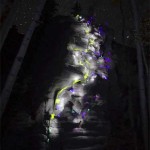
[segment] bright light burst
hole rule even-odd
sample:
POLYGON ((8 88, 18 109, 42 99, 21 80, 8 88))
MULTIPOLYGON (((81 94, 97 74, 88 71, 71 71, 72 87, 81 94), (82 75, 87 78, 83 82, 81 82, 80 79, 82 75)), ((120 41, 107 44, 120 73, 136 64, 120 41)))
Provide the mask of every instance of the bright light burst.
MULTIPOLYGON (((69 66, 79 67, 83 75, 76 74, 72 73, 72 76, 66 81, 66 85, 59 90, 56 96, 54 112, 51 115, 51 120, 55 120, 55 116, 60 116, 60 114, 64 109, 65 104, 70 100, 71 102, 72 96, 78 96, 81 101, 86 93, 84 90, 84 86, 93 83, 97 77, 98 76, 99 76, 104 79, 108 79, 108 73, 107 73, 109 65, 109 64, 111 60, 109 57, 104 58, 102 55, 103 52, 100 49, 103 39, 100 32, 99 33, 99 28, 98 28, 91 26, 91 22, 90 21, 86 21, 82 16, 78 15, 75 18, 76 24, 72 26, 72 30, 73 29, 75 33, 74 35, 68 44, 67 49, 71 52, 69 56, 70 61, 65 63, 71 65, 69 66), (84 42, 83 46, 77 44, 76 41, 81 41, 83 44, 84 42)), ((75 112, 81 117, 74 118, 73 122, 78 123, 84 119, 89 110, 88 108, 85 112, 82 109, 82 102, 77 102, 77 98, 73 101, 73 112, 75 112)), ((51 127, 51 131, 56 132, 51 127)))

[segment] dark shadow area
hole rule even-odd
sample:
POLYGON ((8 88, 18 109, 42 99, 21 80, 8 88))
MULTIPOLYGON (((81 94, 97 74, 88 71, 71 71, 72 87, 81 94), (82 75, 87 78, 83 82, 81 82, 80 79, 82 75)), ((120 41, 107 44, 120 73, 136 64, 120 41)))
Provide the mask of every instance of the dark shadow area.
MULTIPOLYGON (((143 144, 141 126, 141 117, 139 97, 138 88, 137 69, 136 50, 133 48, 127 47, 112 41, 111 45, 112 51, 111 55, 112 61, 112 69, 109 70, 109 75, 108 80, 96 79, 96 83, 91 88, 87 87, 89 94, 94 95, 99 93, 104 101, 103 105, 99 106, 93 106, 92 109, 96 112, 96 116, 92 111, 88 113, 101 120, 99 123, 96 119, 86 121, 83 126, 88 132, 75 132, 77 133, 70 132, 74 128, 79 127, 79 124, 74 124, 70 122, 65 118, 59 120, 61 125, 60 135, 56 139, 52 139, 48 143, 47 138, 46 126, 44 123, 45 106, 44 105, 48 98, 49 88, 55 84, 57 79, 61 76, 61 74, 66 68, 65 63, 65 59, 68 53, 67 46, 69 39, 73 33, 70 25, 75 22, 70 17, 62 16, 53 17, 49 22, 40 22, 33 35, 29 45, 28 50, 14 87, 9 101, 2 119, 2 150, 8 150, 12 149, 17 150, 65 150, 66 145, 70 148, 76 148, 75 150, 85 146, 89 147, 86 150, 92 150, 90 146, 95 146, 93 150, 135 150, 136 146, 139 150, 143 150, 143 144), (80 140, 76 138, 80 136, 80 140)), ((5 67, 7 73, 7 65, 11 64, 13 60, 11 60, 5 67)), ((11 59, 15 57, 15 53, 13 52, 11 59)), ((106 48, 106 42, 102 47, 106 48)), ((47 118, 51 116, 48 115, 47 118)))
POLYGON ((5 41, 1 50, 0 57, 1 58, 0 63, 0 68, 1 66, 0 70, 1 78, 0 77, 1 83, 1 90, 4 86, 5 82, 10 70, 9 70, 12 66, 12 64, 17 54, 23 38, 25 36, 22 34, 18 33, 17 27, 16 26, 12 26, 12 28, 10 29, 6 39, 5 40, 5 41))

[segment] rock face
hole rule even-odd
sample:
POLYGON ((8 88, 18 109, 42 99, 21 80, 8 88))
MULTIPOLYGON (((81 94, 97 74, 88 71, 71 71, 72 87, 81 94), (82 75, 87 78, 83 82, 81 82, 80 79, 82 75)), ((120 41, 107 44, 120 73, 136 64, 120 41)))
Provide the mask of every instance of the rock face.
MULTIPOLYGON (((24 64, 19 77, 18 84, 22 78, 30 78, 30 82, 27 86, 26 92, 17 95, 18 87, 16 87, 12 96, 9 104, 5 113, 6 118, 3 118, 3 149, 8 150, 12 148, 16 150, 43 150, 47 149, 56 150, 104 150, 107 146, 109 136, 112 131, 112 123, 114 126, 116 120, 109 117, 112 111, 114 118, 117 118, 115 111, 119 106, 114 101, 119 101, 119 94, 120 92, 118 84, 116 72, 113 70, 110 74, 110 78, 108 80, 104 80, 98 77, 95 81, 96 83, 85 87, 87 94, 83 96, 88 101, 82 102, 79 95, 72 95, 70 100, 69 97, 61 114, 55 110, 56 102, 59 103, 57 99, 57 94, 61 91, 60 86, 61 84, 66 91, 72 90, 70 87, 64 87, 65 83, 68 81, 70 74, 74 73, 83 75, 80 69, 64 65, 68 60, 66 56, 68 56, 67 44, 74 33, 71 28, 73 20, 67 17, 57 17, 49 23, 42 29, 42 33, 39 37, 39 43, 32 43, 35 44, 32 54, 27 54, 25 64, 24 64), (13 116, 19 117, 21 113, 22 113, 25 119, 15 120, 16 124, 20 127, 19 129, 15 126, 11 126, 15 117, 13 116), (78 115, 83 107, 83 103, 85 108, 89 108, 85 117, 78 115), (50 113, 52 115, 54 112, 57 116, 55 118, 50 120, 50 113), (20 124, 16 122, 22 122, 27 119, 26 123, 20 124), (100 101, 94 95, 101 96, 100 101), (95 98, 95 103, 90 102, 95 98), (27 115, 24 115, 24 111, 27 115), (16 104, 12 103, 15 101, 16 104)), ((64 98, 68 97, 67 92, 64 98)))
MULTIPOLYGON (((60 134, 59 136, 55 138, 54 143, 50 143, 49 147, 52 149, 57 149, 57 146, 59 146, 55 143, 59 143, 60 144, 58 149, 69 150, 78 150, 76 149, 83 150, 103 150, 106 148, 106 144, 108 139, 108 135, 110 134, 110 124, 108 120, 101 119, 101 117, 99 117, 97 112, 93 111, 92 111, 88 113, 88 117, 87 120, 82 123, 82 125, 79 124, 81 123, 74 123, 70 121, 65 121, 64 119, 60 119, 59 121, 60 125, 60 134), (57 145, 56 147, 53 145, 57 145)), ((102 110, 100 106, 98 109, 101 109, 101 112, 100 110, 99 115, 103 115, 100 113, 104 110, 102 110)), ((50 142, 52 138, 50 138, 50 142)))
POLYGON ((90 97, 89 93, 92 86, 98 74, 102 78, 107 79, 107 71, 105 67, 105 61, 102 55, 102 48, 100 51, 100 45, 103 40, 101 35, 98 29, 94 28, 88 23, 86 23, 85 19, 78 15, 77 15, 73 23, 72 28, 74 33, 67 47, 69 51, 68 55, 66 56, 67 60, 65 61, 66 66, 63 71, 61 76, 59 78, 59 82, 56 82, 49 95, 48 105, 49 107, 49 111, 51 114, 51 119, 49 125, 49 137, 50 144, 50 148, 55 149, 60 149, 61 147, 67 150, 72 149, 103 149, 106 142, 107 136, 110 129, 108 121, 104 121, 100 116, 102 112, 97 110, 102 108, 100 108, 100 96, 97 95, 92 97, 93 93, 90 97), (56 92, 56 87, 60 87, 60 89, 56 92), (103 128, 106 131, 102 132, 103 128), (53 96, 55 92, 57 95, 53 96))

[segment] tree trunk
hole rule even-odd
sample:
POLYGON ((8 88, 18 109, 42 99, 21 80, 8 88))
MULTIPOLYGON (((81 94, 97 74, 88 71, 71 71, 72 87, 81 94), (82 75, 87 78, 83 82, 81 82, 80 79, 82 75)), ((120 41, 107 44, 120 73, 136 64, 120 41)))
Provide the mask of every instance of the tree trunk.
POLYGON ((46 1, 47 0, 40 0, 39 5, 37 8, 37 11, 35 13, 35 18, 33 22, 31 24, 24 38, 18 53, 16 57, 14 62, 7 79, 5 85, 3 89, 0 97, 1 101, 0 105, 1 109, 0 114, 0 118, 1 118, 4 111, 10 95, 14 84, 22 63, 28 47, 30 40, 35 29, 37 25, 37 21, 39 20, 41 13, 42 10, 46 1))
MULTIPOLYGON (((148 150, 148 117, 146 103, 147 103, 146 98, 145 91, 144 78, 143 67, 142 56, 141 45, 141 41, 137 39, 135 41, 137 52, 138 71, 139 88, 140 100, 141 111, 141 115, 143 134, 143 138, 145 150, 148 150)), ((134 21, 135 32, 139 35, 139 21, 138 23, 139 19, 138 17, 137 10, 135 0, 131 0, 131 4, 133 13, 133 17, 134 21)))

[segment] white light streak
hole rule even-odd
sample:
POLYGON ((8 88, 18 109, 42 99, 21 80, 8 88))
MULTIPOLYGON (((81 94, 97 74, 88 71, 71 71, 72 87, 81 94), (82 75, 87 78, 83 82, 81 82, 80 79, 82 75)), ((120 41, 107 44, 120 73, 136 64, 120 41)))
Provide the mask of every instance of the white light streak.
MULTIPOLYGON (((73 42, 68 44, 67 49, 72 52, 69 53, 70 58, 68 58, 69 62, 68 65, 71 61, 71 65, 79 68, 83 75, 79 75, 78 73, 74 74, 76 73, 71 72, 71 74, 66 81, 66 82, 63 87, 67 87, 60 90, 60 93, 57 98, 60 99, 60 103, 57 103, 56 107, 58 111, 55 111, 55 116, 64 110, 64 107, 69 100, 73 103, 73 107, 72 107, 75 112, 79 114, 78 117, 73 119, 72 116, 70 120, 74 119, 73 120, 74 123, 78 123, 83 122, 81 115, 83 101, 83 97, 85 94, 84 86, 93 83, 98 75, 103 79, 107 79, 108 73, 107 75, 107 71, 105 67, 105 62, 104 58, 100 55, 100 43, 102 40, 101 36, 98 32, 98 29, 95 28, 94 34, 91 33, 92 29, 92 27, 91 26, 87 26, 87 23, 83 23, 84 18, 78 15, 76 19, 79 23, 73 26, 73 30, 76 32, 73 37, 74 41, 70 40, 73 42), (84 42, 83 46, 78 46, 79 39, 83 42, 84 42), (79 99, 74 96, 79 96, 80 101, 79 99)), ((54 122, 50 127, 50 131, 52 136, 56 136, 59 132, 58 127, 54 122)))

